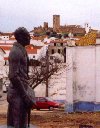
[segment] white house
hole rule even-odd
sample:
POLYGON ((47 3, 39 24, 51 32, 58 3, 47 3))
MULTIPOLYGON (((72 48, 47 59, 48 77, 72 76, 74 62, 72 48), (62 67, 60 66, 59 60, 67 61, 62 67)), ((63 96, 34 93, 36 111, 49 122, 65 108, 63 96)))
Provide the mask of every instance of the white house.
POLYGON ((4 41, 5 41, 9 40, 12 35, 12 33, 1 33, 0 35, 0 39, 4 41))
POLYGON ((32 45, 27 46, 26 48, 29 58, 30 59, 39 60, 46 55, 46 51, 48 46, 47 45, 41 46, 35 46, 31 44, 32 45))
POLYGON ((9 40, 9 36, 7 35, 2 35, 1 38, 4 42, 5 41, 9 40))
POLYGON ((4 58, 5 52, 1 47, 0 49, 0 79, 3 78, 3 67, 5 63, 4 58))

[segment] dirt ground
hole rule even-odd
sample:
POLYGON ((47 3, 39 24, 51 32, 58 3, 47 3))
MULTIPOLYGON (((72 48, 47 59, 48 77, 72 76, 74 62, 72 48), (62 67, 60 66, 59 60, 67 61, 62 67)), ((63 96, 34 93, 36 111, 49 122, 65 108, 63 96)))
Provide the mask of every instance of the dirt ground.
MULTIPOLYGON (((31 115, 31 124, 33 124, 39 127, 40 128, 79 128, 80 123, 81 124, 94 126, 92 127, 94 128, 100 128, 100 112, 92 113, 69 113, 71 114, 65 113, 63 109, 56 109, 52 111, 44 110, 36 111, 38 110, 32 110, 31 115)), ((7 112, 7 108, 6 95, 5 98, 1 100, 0 101, 0 124, 6 124, 6 120, 7 116, 6 117, 7 112)))
MULTIPOLYGON (((39 127, 40 128, 79 128, 79 125, 82 124, 86 125, 87 124, 93 126, 93 128, 100 128, 100 113, 78 113, 68 114, 62 111, 58 110, 51 111, 43 110, 39 111, 33 110, 31 116, 31 124, 33 124, 39 127)), ((6 124, 6 113, 0 113, 0 124, 6 124)))

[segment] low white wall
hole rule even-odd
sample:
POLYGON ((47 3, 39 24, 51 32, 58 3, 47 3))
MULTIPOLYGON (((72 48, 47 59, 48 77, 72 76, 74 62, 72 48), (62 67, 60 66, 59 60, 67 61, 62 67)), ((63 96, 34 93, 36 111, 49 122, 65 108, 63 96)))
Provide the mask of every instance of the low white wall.
POLYGON ((100 103, 100 45, 96 45, 98 46, 83 46, 71 47, 67 47, 66 51, 66 55, 67 67, 68 67, 67 71, 66 95, 66 107, 68 108, 71 102, 72 106, 75 102, 83 102, 96 103, 100 103))

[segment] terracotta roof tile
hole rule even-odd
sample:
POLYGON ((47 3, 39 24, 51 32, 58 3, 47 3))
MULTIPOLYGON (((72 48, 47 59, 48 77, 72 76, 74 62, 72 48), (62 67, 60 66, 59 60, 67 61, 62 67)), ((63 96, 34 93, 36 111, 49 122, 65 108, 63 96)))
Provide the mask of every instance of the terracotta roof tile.
POLYGON ((9 45, 13 45, 13 43, 0 43, 0 46, 4 45, 5 46, 9 45))
POLYGON ((54 41, 50 41, 50 43, 67 43, 67 41, 60 40, 56 40, 54 41))
POLYGON ((10 46, 0 46, 0 49, 1 47, 4 51, 7 50, 11 50, 12 47, 10 46))
MULTIPOLYGON (((34 47, 34 46, 30 45, 30 47, 26 47, 26 50, 28 54, 37 54, 37 49, 40 49, 41 48, 40 46, 37 47, 37 46, 34 47), (32 47, 32 48, 31 48, 32 47)), ((2 48, 5 51, 6 50, 10 51, 12 47, 12 46, 2 46, 2 45, 0 45, 0 48, 2 48)))
POLYGON ((27 46, 26 45, 26 49, 41 49, 43 47, 41 46, 35 46, 31 44, 27 46))
POLYGON ((45 36, 41 36, 37 37, 32 36, 31 38, 34 40, 42 40, 46 37, 45 36))
POLYGON ((37 49, 26 49, 27 53, 30 54, 37 54, 37 49))

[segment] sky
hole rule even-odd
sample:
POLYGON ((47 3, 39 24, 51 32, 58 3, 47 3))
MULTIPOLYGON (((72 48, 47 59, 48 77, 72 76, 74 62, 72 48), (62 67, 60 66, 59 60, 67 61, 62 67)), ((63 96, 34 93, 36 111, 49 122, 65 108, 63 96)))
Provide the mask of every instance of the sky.
POLYGON ((49 23, 47 24, 51 27, 53 27, 53 15, 60 15, 60 25, 79 25, 84 26, 85 23, 89 23, 89 24, 91 27, 92 28, 100 30, 100 0, 0 0, 0 31, 5 32, 13 32, 16 28, 21 27, 26 27, 29 31, 33 30, 34 27, 43 26, 44 21, 49 23))

